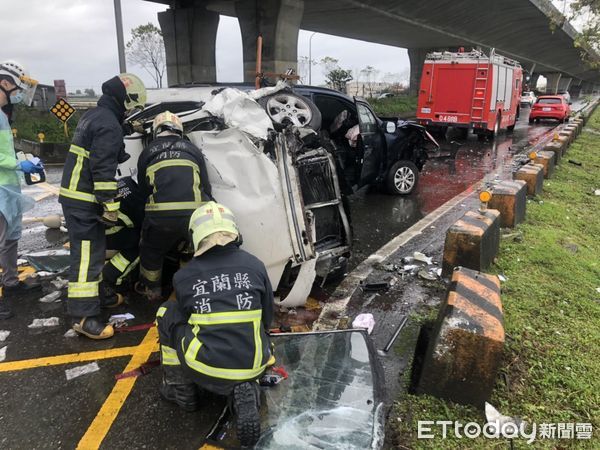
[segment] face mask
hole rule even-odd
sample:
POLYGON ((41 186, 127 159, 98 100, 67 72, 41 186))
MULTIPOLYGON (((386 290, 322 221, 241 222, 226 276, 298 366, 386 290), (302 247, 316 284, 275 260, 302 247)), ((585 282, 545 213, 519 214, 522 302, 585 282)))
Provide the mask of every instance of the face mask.
POLYGON ((24 98, 24 93, 23 91, 19 91, 14 95, 10 97, 10 103, 13 104, 17 104, 22 102, 24 98))

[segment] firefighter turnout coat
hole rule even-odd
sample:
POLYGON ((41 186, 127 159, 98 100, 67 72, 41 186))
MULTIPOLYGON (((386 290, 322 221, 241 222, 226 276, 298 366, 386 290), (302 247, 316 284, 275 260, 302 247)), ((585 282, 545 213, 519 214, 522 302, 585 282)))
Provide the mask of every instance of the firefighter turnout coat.
POLYGON ((107 210, 113 211, 118 210, 119 206, 114 200, 117 193, 117 184, 115 178, 119 156, 124 150, 123 134, 120 120, 123 113, 115 98, 103 95, 98 102, 98 106, 86 112, 80 119, 70 148, 65 161, 60 191, 59 202, 64 205, 87 209, 96 209, 99 204, 105 206, 107 210))
POLYGON ((149 146, 144 149, 138 160, 138 182, 143 193, 146 197, 146 217, 167 216, 189 216, 204 201, 211 200, 211 189, 206 170, 205 161, 200 149, 186 139, 176 136, 157 137, 149 146))
POLYGON ((200 379, 207 377, 229 383, 235 383, 255 379, 263 373, 271 356, 270 343, 267 333, 273 317, 273 292, 264 264, 254 256, 239 248, 235 242, 224 246, 217 246, 191 261, 183 268, 177 272, 173 280, 176 294, 176 304, 165 302, 179 309, 177 315, 169 314, 167 316, 180 318, 181 324, 166 324, 160 320, 168 308, 161 307, 157 314, 160 336, 182 324, 184 329, 174 334, 180 342, 168 341, 173 346, 178 347, 177 351, 169 346, 162 345, 163 364, 179 363, 178 359, 194 373, 200 374, 200 379))

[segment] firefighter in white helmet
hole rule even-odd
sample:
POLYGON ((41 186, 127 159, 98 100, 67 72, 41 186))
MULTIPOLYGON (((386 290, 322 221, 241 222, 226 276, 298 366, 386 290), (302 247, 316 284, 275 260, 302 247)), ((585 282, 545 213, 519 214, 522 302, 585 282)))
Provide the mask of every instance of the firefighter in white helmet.
MULTIPOLYGON (((113 327, 101 319, 101 307, 111 307, 116 305, 101 301, 101 274, 104 266, 106 242, 105 228, 115 226, 118 221, 120 204, 117 195, 116 171, 118 164, 129 158, 124 149, 122 122, 126 116, 143 107, 146 101, 146 90, 141 80, 133 74, 123 73, 102 84, 102 95, 96 107, 87 111, 79 121, 65 162, 59 198, 69 233, 71 262, 70 266, 67 307, 73 329, 77 332, 93 339, 106 339, 114 335, 113 327)), ((122 296, 111 299, 121 301, 122 296)))
MULTIPOLYGON (((20 193, 20 182, 17 170, 26 173, 34 173, 41 172, 44 167, 40 164, 35 164, 30 161, 17 161, 15 154, 12 132, 8 117, 4 112, 0 110, 0 261, 3 296, 0 300, 0 319, 6 319, 13 316, 7 302, 12 297, 17 297, 22 294, 24 290, 39 288, 39 283, 23 282, 17 278, 17 253, 18 241, 21 236, 23 206, 26 201, 20 193)), ((10 107, 15 104, 23 102, 29 104, 33 96, 37 82, 29 77, 27 72, 20 63, 12 61, 0 62, 0 108, 10 107)))
POLYGON ((195 251, 194 258, 175 274, 173 281, 177 301, 164 302, 157 312, 157 320, 164 377, 160 392, 165 399, 176 403, 185 410, 193 411, 199 407, 199 388, 221 395, 232 396, 234 410, 237 416, 237 433, 242 446, 253 446, 259 438, 259 391, 257 381, 268 365, 273 363, 268 331, 273 317, 273 292, 265 266, 259 259, 239 248, 241 239, 233 213, 225 206, 211 201, 198 208, 191 217, 189 226, 195 251))
POLYGON ((183 124, 179 117, 168 110, 155 117, 152 126, 154 140, 143 151, 138 160, 138 181, 142 194, 146 197, 145 214, 142 230, 140 254, 140 281, 136 286, 137 291, 151 301, 158 301, 162 299, 162 273, 164 257, 169 252, 178 251, 188 246, 188 227, 189 219, 193 212, 203 202, 211 199, 211 189, 206 170, 205 161, 201 150, 184 137, 183 124))

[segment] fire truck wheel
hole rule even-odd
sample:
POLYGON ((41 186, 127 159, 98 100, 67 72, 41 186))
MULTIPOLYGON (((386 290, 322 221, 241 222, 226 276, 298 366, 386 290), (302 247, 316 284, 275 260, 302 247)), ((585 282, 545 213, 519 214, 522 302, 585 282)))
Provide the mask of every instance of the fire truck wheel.
POLYGON ((534 123, 534 119, 533 118, 529 118, 528 120, 529 124, 533 124, 534 123))
POLYGON ((416 166, 413 162, 405 160, 400 160, 395 163, 388 172, 386 179, 386 188, 389 193, 395 195, 407 195, 413 192, 413 191, 417 185, 419 176, 419 172, 416 166))
POLYGON ((515 128, 516 124, 516 122, 512 124, 507 127, 507 132, 513 132, 515 128))

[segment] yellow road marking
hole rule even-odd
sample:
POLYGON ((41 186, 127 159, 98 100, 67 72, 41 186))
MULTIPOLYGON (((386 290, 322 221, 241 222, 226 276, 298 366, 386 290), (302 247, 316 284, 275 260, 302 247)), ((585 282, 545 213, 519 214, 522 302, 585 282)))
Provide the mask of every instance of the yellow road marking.
MULTIPOLYGON (((6 372, 23 370, 35 368, 80 362, 120 357, 134 355, 139 347, 137 346, 131 346, 104 350, 87 352, 54 356, 0 363, 0 372, 6 372)), ((154 344, 155 351, 158 351, 158 345, 154 344)))
POLYGON ((203 444, 200 448, 199 450, 224 450, 223 447, 213 446, 215 445, 209 444, 203 444))
MULTIPOLYGON (((138 377, 130 377, 117 380, 113 389, 102 406, 92 423, 78 444, 77 449, 98 449, 106 436, 124 403, 129 395, 138 377)), ((157 344, 158 334, 156 328, 151 328, 147 333, 142 342, 137 348, 128 364, 123 372, 134 370, 146 362, 152 353, 158 350, 157 344)))

